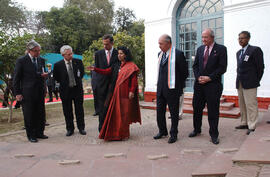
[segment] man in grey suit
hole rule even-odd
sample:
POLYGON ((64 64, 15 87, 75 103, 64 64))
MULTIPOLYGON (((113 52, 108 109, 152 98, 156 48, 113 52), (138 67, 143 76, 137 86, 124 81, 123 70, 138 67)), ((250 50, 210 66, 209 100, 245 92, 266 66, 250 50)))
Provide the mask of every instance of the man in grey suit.
POLYGON ((48 75, 47 73, 44 73, 45 69, 45 60, 40 57, 40 52, 41 48, 39 44, 34 41, 30 41, 27 45, 27 54, 21 58, 17 59, 15 67, 13 82, 13 86, 15 95, 17 101, 22 101, 22 107, 26 132, 29 141, 33 143, 38 142, 37 138, 43 139, 47 139, 49 136, 44 135, 45 119, 45 109, 44 98, 46 94, 46 90, 45 79, 48 75))
POLYGON ((236 87, 238 91, 239 104, 240 108, 241 118, 241 124, 234 128, 239 129, 247 129, 246 135, 248 135, 255 130, 258 117, 257 93, 257 89, 260 85, 260 81, 263 75, 264 69, 264 64, 263 53, 260 47, 254 46, 249 45, 250 35, 249 31, 242 31, 239 35, 239 43, 242 48, 238 51, 236 55, 237 61, 237 70, 236 87))

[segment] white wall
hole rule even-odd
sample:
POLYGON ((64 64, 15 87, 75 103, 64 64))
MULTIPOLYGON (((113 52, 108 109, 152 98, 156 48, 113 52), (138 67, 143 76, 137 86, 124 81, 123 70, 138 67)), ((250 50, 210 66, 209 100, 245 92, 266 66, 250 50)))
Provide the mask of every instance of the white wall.
POLYGON ((251 37, 250 44, 261 47, 264 53, 264 57, 265 67, 264 75, 261 82, 261 86, 258 90, 258 97, 270 97, 270 85, 269 62, 268 58, 270 57, 270 45, 269 41, 270 37, 269 33, 270 25, 268 22, 270 18, 270 1, 251 1, 249 2, 237 0, 238 4, 231 3, 229 6, 225 6, 224 11, 224 44, 227 48, 228 56, 228 66, 227 71, 224 76, 224 88, 223 95, 238 95, 235 88, 236 70, 237 65, 236 60, 236 53, 240 48, 238 41, 238 35, 240 31, 246 30, 251 33, 251 37))

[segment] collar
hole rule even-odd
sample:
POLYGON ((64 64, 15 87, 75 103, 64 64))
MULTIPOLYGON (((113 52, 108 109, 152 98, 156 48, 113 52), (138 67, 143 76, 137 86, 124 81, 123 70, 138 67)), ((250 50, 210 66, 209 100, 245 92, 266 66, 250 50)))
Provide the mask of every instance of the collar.
POLYGON ((33 58, 29 52, 28 54, 31 60, 33 60, 33 58))
POLYGON ((242 48, 243 50, 243 52, 244 54, 247 49, 249 45, 248 43, 246 46, 242 48))
POLYGON ((67 61, 64 57, 64 61, 67 66, 68 62, 71 62, 72 64, 72 59, 69 61, 67 61))

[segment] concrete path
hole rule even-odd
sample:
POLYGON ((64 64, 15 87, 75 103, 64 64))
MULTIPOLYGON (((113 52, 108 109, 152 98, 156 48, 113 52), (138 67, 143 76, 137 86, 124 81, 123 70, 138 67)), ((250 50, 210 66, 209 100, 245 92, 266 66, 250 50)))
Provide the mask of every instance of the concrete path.
MULTIPOLYGON (((142 125, 136 124, 131 124, 131 136, 129 140, 121 141, 105 142, 99 139, 97 129, 98 121, 98 117, 89 116, 85 116, 87 136, 79 135, 77 129, 72 137, 65 137, 65 122, 47 127, 45 133, 50 138, 46 140, 41 140, 37 143, 29 143, 26 138, 24 131, 0 135, 0 177, 64 177, 87 177, 91 176, 104 177, 112 176, 123 177, 142 177, 147 176, 158 177, 171 176, 190 177, 193 172, 215 151, 219 148, 239 148, 247 137, 244 130, 235 130, 234 127, 239 124, 240 119, 231 119, 221 118, 219 123, 220 139, 220 145, 215 145, 210 142, 210 138, 208 134, 208 122, 206 117, 203 121, 202 135, 190 139, 188 135, 192 130, 192 114, 184 114, 184 118, 179 123, 179 130, 178 141, 173 144, 167 144, 168 137, 160 140, 153 140, 153 137, 158 131, 156 124, 156 112, 152 110, 141 109, 142 120, 142 125), (80 160, 79 164, 59 165, 60 160, 80 160), (161 155, 164 154, 168 157, 152 161, 148 159, 148 155, 161 155), (110 158, 103 157, 111 153, 116 154, 122 153, 122 156, 110 158), (35 155, 32 157, 14 157, 17 155, 28 155, 35 155)), ((170 119, 167 124, 170 128, 170 119)), ((260 117, 264 114, 261 112, 260 117)))

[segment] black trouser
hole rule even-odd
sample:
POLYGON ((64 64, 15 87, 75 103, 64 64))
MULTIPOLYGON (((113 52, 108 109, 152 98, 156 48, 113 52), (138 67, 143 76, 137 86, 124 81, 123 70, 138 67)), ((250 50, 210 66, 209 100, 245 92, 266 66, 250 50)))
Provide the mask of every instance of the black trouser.
POLYGON ((165 98, 162 94, 159 96, 157 96, 157 122, 159 130, 159 133, 163 134, 167 134, 168 133, 166 123, 166 116, 165 118, 166 111, 166 107, 168 103, 168 105, 171 117, 171 126, 170 135, 172 136, 176 136, 177 138, 178 131, 179 113, 179 100, 180 96, 178 96, 171 98, 165 98))
POLYGON ((211 83, 212 82, 205 84, 206 85, 196 83, 194 84, 193 105, 193 121, 194 131, 198 133, 202 132, 201 131, 202 122, 203 110, 205 106, 205 104, 207 104, 208 116, 208 121, 210 129, 209 128, 209 133, 212 138, 217 138, 219 135, 218 126, 219 120, 219 116, 220 98, 222 93, 223 87, 221 83, 211 83))
POLYGON ((66 127, 67 131, 74 131, 74 118, 73 111, 72 102, 74 102, 75 112, 76 120, 78 129, 80 130, 84 130, 85 128, 84 115, 83 100, 84 102, 83 94, 83 90, 78 87, 74 87, 72 88, 65 88, 69 90, 66 93, 65 91, 65 95, 60 94, 62 102, 63 112, 65 117, 66 127))
POLYGON ((47 86, 48 88, 49 96, 49 100, 52 101, 53 99, 53 92, 56 98, 57 100, 58 98, 58 91, 57 90, 52 87, 54 86, 47 86))
POLYGON ((99 114, 100 113, 99 108, 98 98, 97 93, 97 89, 93 89, 94 105, 95 113, 99 114))
POLYGON ((98 130, 100 131, 102 128, 104 121, 106 117, 108 107, 105 105, 106 95, 107 94, 97 94, 98 105, 99 109, 99 123, 98 130))
POLYGON ((26 132, 28 138, 35 138, 38 136, 39 136, 43 135, 45 127, 45 109, 43 93, 39 93, 42 95, 38 98, 24 98, 22 102, 22 108, 24 117, 24 121, 26 132))

